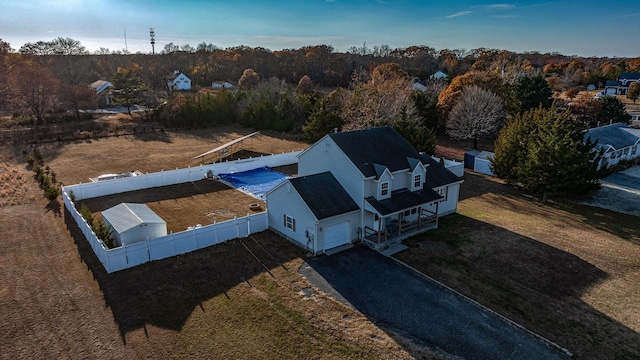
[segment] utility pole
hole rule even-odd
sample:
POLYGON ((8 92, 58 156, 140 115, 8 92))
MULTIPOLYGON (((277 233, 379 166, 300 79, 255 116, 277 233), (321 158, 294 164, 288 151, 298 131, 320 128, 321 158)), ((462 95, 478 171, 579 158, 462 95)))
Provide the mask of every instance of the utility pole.
POLYGON ((155 32, 154 28, 150 28, 150 33, 149 31, 150 37, 150 41, 152 48, 152 55, 156 54, 155 53, 155 32))
POLYGON ((125 46, 125 50, 128 54, 127 36, 126 38, 126 29, 124 29, 124 34, 125 46))

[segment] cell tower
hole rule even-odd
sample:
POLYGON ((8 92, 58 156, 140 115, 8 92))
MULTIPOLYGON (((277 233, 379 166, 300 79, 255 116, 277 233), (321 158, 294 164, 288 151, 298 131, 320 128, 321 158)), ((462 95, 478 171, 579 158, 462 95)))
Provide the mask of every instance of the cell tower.
POLYGON ((149 31, 150 37, 150 42, 152 46, 152 55, 155 55, 155 32, 154 28, 150 28, 150 33, 149 31))

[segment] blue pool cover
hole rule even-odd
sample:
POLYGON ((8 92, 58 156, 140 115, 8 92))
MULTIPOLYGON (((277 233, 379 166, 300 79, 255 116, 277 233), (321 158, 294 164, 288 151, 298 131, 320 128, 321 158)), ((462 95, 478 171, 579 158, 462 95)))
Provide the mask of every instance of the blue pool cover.
POLYGON ((251 170, 235 173, 223 174, 219 174, 219 177, 223 180, 231 184, 236 188, 242 191, 250 194, 260 199, 264 200, 264 195, 269 191, 274 188, 287 179, 287 175, 276 171, 268 167, 262 167, 251 170))

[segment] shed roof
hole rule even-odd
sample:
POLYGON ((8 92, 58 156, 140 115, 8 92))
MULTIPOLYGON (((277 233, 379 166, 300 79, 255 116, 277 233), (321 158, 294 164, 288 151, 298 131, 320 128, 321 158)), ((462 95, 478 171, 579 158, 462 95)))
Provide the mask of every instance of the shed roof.
POLYGON ((605 147, 610 146, 617 150, 632 146, 636 144, 640 141, 638 137, 626 130, 631 128, 623 123, 615 123, 608 125, 590 129, 585 133, 584 138, 585 142, 589 137, 593 141, 598 140, 598 147, 605 147))
POLYGON ((122 233, 139 225, 144 224, 167 224, 164 220, 154 212, 145 204, 127 203, 121 203, 102 212, 103 218, 108 221, 115 231, 119 233, 122 233))
POLYGON ((318 220, 354 211, 359 210, 358 206, 333 175, 329 172, 322 173, 289 179, 289 181, 299 194, 318 220))

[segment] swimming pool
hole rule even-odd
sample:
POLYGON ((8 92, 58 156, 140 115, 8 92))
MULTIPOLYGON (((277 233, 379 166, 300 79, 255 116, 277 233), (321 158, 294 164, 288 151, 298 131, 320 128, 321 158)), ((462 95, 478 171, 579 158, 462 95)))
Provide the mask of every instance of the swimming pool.
POLYGON ((262 167, 256 169, 235 173, 223 174, 219 174, 220 179, 230 184, 234 187, 259 199, 265 200, 264 195, 269 191, 277 186, 288 178, 290 178, 287 175, 274 170, 268 167, 262 167))

